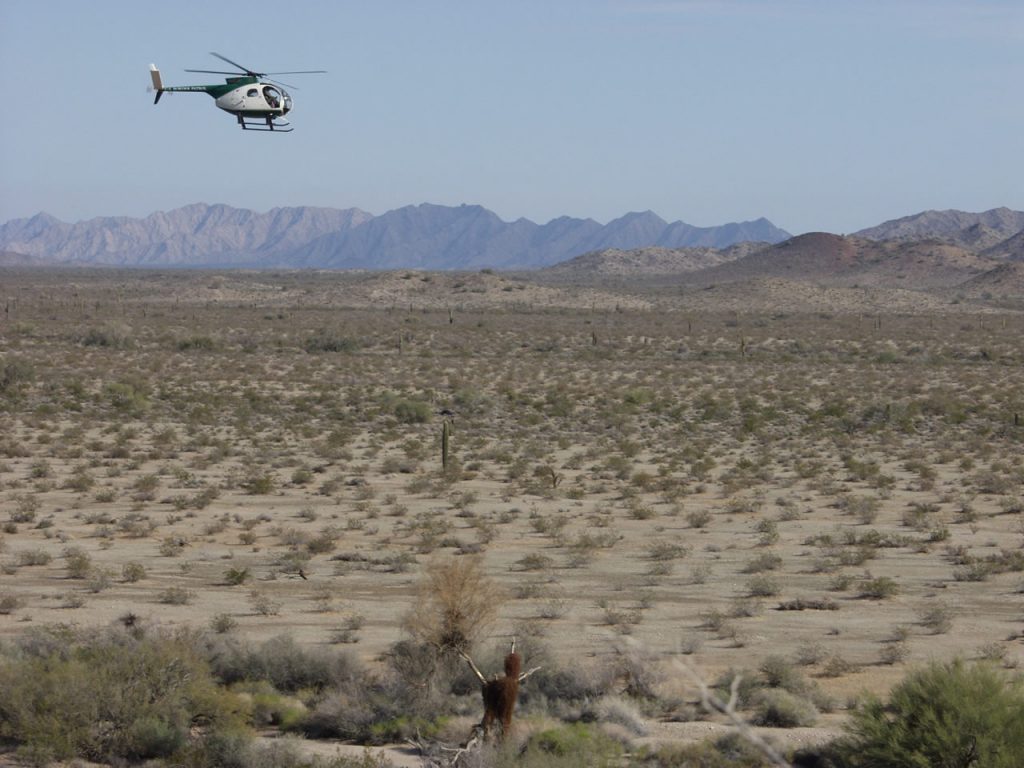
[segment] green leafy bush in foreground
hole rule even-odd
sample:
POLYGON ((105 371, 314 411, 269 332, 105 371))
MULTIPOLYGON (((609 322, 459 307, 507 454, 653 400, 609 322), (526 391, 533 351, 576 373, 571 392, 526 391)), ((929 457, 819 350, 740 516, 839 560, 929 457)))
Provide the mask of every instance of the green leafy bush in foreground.
POLYGON ((950 663, 935 663, 912 673, 892 690, 888 703, 872 698, 853 714, 848 736, 834 746, 836 762, 845 768, 969 768, 1015 768, 1024 765, 1024 683, 1019 679, 1010 679, 988 664, 968 665, 958 660, 950 663))
MULTIPOLYGON (((75 758, 113 765, 138 764, 190 768, 384 768, 388 761, 372 755, 325 760, 303 754, 299 742, 284 737, 262 745, 253 740, 252 724, 313 736, 342 737, 366 744, 435 736, 474 683, 462 665, 429 658, 429 647, 397 643, 385 668, 371 673, 349 655, 301 647, 286 635, 257 645, 203 633, 149 631, 139 626, 80 631, 60 626, 32 631, 16 642, 0 646, 0 740, 14 744, 22 761, 38 766, 75 758)), ((853 714, 845 737, 797 756, 799 763, 840 768, 1007 768, 1024 765, 1024 683, 989 665, 957 661, 918 669, 894 688, 887 702, 871 698, 853 714)), ((627 756, 623 743, 598 724, 577 721, 534 733, 519 749, 510 744, 485 746, 476 764, 498 768, 574 768, 628 765, 647 768, 755 768, 771 762, 738 734, 701 744, 636 750, 627 756)), ((782 657, 768 657, 739 694, 754 723, 786 727, 813 723, 815 688, 782 657)), ((527 691, 547 701, 578 700, 547 671, 540 672, 527 691)))
POLYGON ((126 632, 76 633, 61 627, 35 633, 0 656, 0 719, 0 737, 18 744, 20 753, 38 763, 76 757, 107 762, 117 759, 139 760, 191 753, 231 753, 250 737, 242 700, 218 686, 189 636, 175 636, 136 638, 126 632), (205 734, 199 740, 189 738, 193 728, 205 734))
POLYGON ((621 745, 595 727, 581 723, 547 729, 532 736, 520 753, 500 749, 489 762, 496 768, 511 768, 515 766, 522 768, 609 768, 620 765, 623 750, 621 745))

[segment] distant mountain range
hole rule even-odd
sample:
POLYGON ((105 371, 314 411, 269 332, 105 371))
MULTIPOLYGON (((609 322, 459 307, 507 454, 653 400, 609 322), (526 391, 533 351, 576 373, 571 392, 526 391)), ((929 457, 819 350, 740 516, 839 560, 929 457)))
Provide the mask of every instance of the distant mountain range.
POLYGON ((484 207, 472 205, 453 207, 426 204, 401 208, 376 216, 355 208, 343 210, 310 207, 278 208, 263 214, 222 205, 196 204, 142 218, 105 217, 69 224, 43 213, 27 219, 12 220, 0 226, 0 264, 33 263, 150 267, 353 268, 378 269, 409 268, 447 270, 484 268, 529 269, 548 266, 592 250, 647 246, 724 248, 745 241, 780 242, 790 235, 765 219, 703 228, 677 221, 670 224, 651 212, 630 213, 603 226, 594 220, 562 217, 540 225, 526 219, 506 222, 484 207))
POLYGON ((491 267, 512 270, 542 269, 547 280, 567 283, 639 278, 697 285, 774 278, 815 282, 821 285, 900 287, 916 290, 940 289, 970 282, 980 290, 990 283, 1008 291, 1018 284, 1021 270, 1004 266, 1024 262, 1024 212, 1001 208, 980 213, 929 211, 883 223, 848 236, 812 232, 794 238, 765 219, 704 228, 663 220, 652 212, 630 213, 603 225, 591 219, 561 217, 540 225, 523 218, 509 223, 481 206, 410 205, 376 216, 355 208, 343 210, 311 207, 277 208, 263 214, 222 205, 197 204, 140 218, 108 217, 68 224, 44 213, 0 225, 0 266, 76 265, 80 266, 185 267, 472 270, 491 267))

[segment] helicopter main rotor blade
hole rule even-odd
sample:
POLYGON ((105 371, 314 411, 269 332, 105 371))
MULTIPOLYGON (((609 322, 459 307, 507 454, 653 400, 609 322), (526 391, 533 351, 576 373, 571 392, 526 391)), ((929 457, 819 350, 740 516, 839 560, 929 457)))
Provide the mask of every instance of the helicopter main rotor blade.
POLYGON ((327 73, 327 70, 309 70, 305 71, 296 71, 278 72, 274 72, 262 73, 268 75, 279 75, 300 74, 323 73, 327 73))
POLYGON ((218 53, 210 51, 210 54, 242 70, 243 72, 252 76, 260 76, 262 73, 255 72, 237 63, 218 53))
POLYGON ((292 85, 270 78, 265 78, 266 81, 270 82, 288 89, 295 90, 301 90, 296 86, 292 85))
POLYGON ((246 74, 244 73, 235 72, 219 71, 206 70, 194 69, 186 69, 183 71, 194 73, 201 73, 216 74, 231 75, 236 76, 240 74, 246 74))

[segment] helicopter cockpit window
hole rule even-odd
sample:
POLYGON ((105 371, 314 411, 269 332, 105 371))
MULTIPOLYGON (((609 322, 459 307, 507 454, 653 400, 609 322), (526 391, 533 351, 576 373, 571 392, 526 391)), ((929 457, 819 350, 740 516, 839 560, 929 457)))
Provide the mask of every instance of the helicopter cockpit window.
POLYGON ((264 86, 263 91, 264 96, 267 102, 272 108, 276 109, 280 107, 280 95, 278 91, 271 86, 264 86))
POLYGON ((257 97, 258 95, 258 89, 253 88, 248 90, 246 96, 249 97, 257 97))

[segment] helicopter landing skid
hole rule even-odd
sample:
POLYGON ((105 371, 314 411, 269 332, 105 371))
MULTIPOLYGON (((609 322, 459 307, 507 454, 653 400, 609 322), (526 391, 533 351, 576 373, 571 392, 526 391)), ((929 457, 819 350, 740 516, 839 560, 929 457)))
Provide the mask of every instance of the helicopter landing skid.
POLYGON ((287 119, 271 116, 252 118, 254 117, 247 118, 241 115, 237 115, 238 124, 245 130, 261 131, 268 132, 290 132, 294 130, 287 119))

